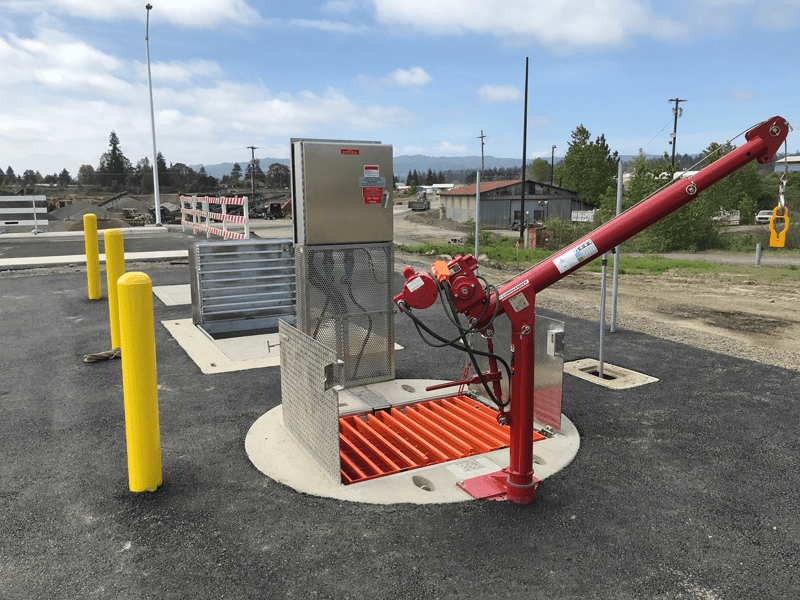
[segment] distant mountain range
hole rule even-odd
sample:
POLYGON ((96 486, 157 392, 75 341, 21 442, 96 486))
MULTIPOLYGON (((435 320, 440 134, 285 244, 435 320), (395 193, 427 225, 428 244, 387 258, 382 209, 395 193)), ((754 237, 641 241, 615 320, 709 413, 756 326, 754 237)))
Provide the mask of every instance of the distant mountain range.
MULTIPOLYGON (((436 172, 452 170, 478 170, 481 166, 481 156, 439 157, 421 155, 402 155, 394 157, 393 165, 394 173, 399 178, 404 179, 408 172, 415 170, 426 173, 430 169, 436 172)), ((484 169, 517 167, 521 165, 521 158, 499 158, 491 156, 484 156, 484 169)), ((206 174, 218 178, 231 173, 234 162, 209 165, 188 165, 197 172, 201 167, 205 168, 206 174)), ((289 166, 289 158, 259 158, 261 167, 265 172, 270 164, 277 163, 289 166)), ((619 158, 624 162, 632 161, 635 157, 631 155, 623 155, 619 158)), ((249 162, 249 158, 238 163, 244 172, 249 162)), ((556 164, 561 161, 564 157, 555 157, 556 164)), ((534 158, 529 158, 528 163, 533 162, 534 158)))

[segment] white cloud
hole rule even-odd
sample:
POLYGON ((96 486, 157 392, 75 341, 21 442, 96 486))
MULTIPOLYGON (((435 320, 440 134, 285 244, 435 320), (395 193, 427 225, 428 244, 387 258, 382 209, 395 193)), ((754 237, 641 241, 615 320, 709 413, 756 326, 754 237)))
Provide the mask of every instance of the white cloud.
POLYGON ((416 31, 423 31, 438 35, 455 35, 474 33, 493 35, 508 43, 527 44, 533 39, 557 52, 572 52, 582 49, 613 47, 629 44, 632 37, 642 35, 661 40, 673 40, 686 34, 687 28, 669 16, 658 15, 650 10, 649 3, 639 0, 551 0, 544 2, 537 0, 496 0, 490 3, 483 0, 441 0, 433 3, 426 0, 373 0, 378 21, 391 26, 413 26, 416 31))
POLYGON ((467 147, 462 145, 455 145, 445 141, 438 144, 434 149, 437 155, 444 156, 450 155, 457 156, 463 155, 468 153, 467 147))
POLYGON ((408 70, 398 69, 391 73, 387 78, 388 81, 399 87, 420 87, 430 83, 434 80, 421 68, 416 66, 408 70))
POLYGON ((291 19, 290 24, 297 26, 318 29, 318 30, 341 33, 348 34, 359 34, 368 31, 367 27, 360 25, 355 25, 348 23, 337 21, 298 19, 291 19))
MULTIPOLYGON (((4 106, 0 120, 0 164, 11 165, 17 170, 31 168, 47 173, 67 168, 74 175, 81 163, 95 164, 108 146, 108 134, 113 129, 119 136, 124 154, 134 163, 151 153, 149 98, 145 62, 121 60, 58 31, 41 31, 36 37, 26 38, 0 34, 0 105, 4 106)), ((184 163, 226 161, 250 144, 280 146, 279 142, 294 136, 331 137, 334 130, 340 135, 377 137, 371 132, 411 127, 417 118, 408 110, 397 105, 355 103, 344 91, 330 87, 320 92, 309 90, 296 93, 279 93, 257 84, 238 84, 225 79, 223 70, 216 62, 199 60, 153 63, 153 89, 158 147, 169 161, 184 163)))
POLYGON ((490 103, 511 102, 521 100, 523 97, 522 91, 518 88, 512 85, 484 85, 478 89, 478 97, 483 102, 490 103))
MULTIPOLYGON (((211 28, 218 26, 222 23, 233 23, 243 25, 251 25, 262 20, 258 12, 249 6, 246 0, 215 0, 211 2, 198 2, 194 0, 171 0, 167 2, 154 2, 150 17, 151 24, 164 21, 188 27, 211 28)), ((61 13, 89 19, 108 20, 126 18, 144 21, 147 15, 144 3, 134 3, 129 0, 41 0, 25 3, 17 3, 15 10, 42 11, 61 13)))
POLYGON ((409 145, 399 147, 395 147, 395 155, 425 155, 428 151, 425 147, 419 146, 409 145))
POLYGON ((419 89, 432 82, 433 78, 421 67, 415 66, 408 70, 398 69, 383 77, 372 77, 364 74, 356 76, 356 81, 362 86, 374 92, 377 92, 384 88, 391 87, 400 87, 412 89, 419 89))
MULTIPOLYGON (((190 61, 182 61, 166 63, 151 63, 151 71, 153 80, 160 80, 179 83, 184 83, 192 80, 197 77, 221 77, 223 74, 223 70, 217 63, 204 60, 194 60, 190 61)), ((147 65, 142 65, 145 70, 147 65)))
POLYGON ((36 38, 23 39, 9 34, 7 40, 0 38, 0 75, 6 88, 38 82, 51 91, 78 91, 82 93, 115 96, 123 96, 130 92, 130 84, 119 75, 130 72, 130 66, 117 58, 101 52, 85 43, 56 31, 42 29, 36 38))

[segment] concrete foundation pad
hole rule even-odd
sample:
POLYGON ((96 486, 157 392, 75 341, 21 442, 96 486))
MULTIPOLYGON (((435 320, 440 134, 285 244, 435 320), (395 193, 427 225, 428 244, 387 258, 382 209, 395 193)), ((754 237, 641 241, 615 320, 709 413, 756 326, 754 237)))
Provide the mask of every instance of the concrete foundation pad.
MULTIPOLYGON (((179 344, 204 374, 233 372, 280 365, 279 337, 277 332, 273 333, 246 335, 246 331, 240 336, 214 340, 195 325, 192 318, 165 320, 161 322, 179 344)), ((169 295, 163 292, 165 287, 180 288, 180 286, 165 286, 158 289, 157 295, 165 304, 169 304, 169 295)), ((404 349, 399 344, 395 344, 395 351, 404 349)), ((173 297, 180 295, 173 290, 173 297)))
POLYGON ((189 284, 178 284, 180 285, 157 286, 153 287, 152 291, 166 306, 186 305, 191 304, 191 290, 189 284))
POLYGON ((564 364, 564 372, 579 378, 610 389, 627 389, 660 381, 656 378, 604 362, 604 378, 599 377, 599 362, 595 359, 581 359, 564 364))
MULTIPOLYGON (((460 481, 494 472, 509 466, 509 449, 505 449, 417 469, 349 485, 344 485, 331 479, 320 469, 315 461, 295 440, 284 426, 282 406, 278 406, 265 414, 254 423, 246 436, 245 447, 248 457, 257 469, 274 480, 302 493, 354 502, 386 505, 399 503, 428 504, 462 502, 474 499, 456 485, 460 481)), ((570 420, 562 415, 561 431, 550 438, 533 443, 535 476, 542 480, 566 467, 576 455, 580 444, 579 434, 570 420)), ((414 380, 398 381, 399 386, 424 387, 414 380)))

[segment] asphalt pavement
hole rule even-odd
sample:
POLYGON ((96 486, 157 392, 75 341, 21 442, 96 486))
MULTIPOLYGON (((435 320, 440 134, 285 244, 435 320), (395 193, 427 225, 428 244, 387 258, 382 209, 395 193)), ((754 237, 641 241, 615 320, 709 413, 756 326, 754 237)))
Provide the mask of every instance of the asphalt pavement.
MULTIPOLYGON (((300 494, 263 476, 247 459, 243 440, 254 421, 281 402, 279 367, 204 376, 160 322, 190 316, 190 306, 167 306, 154 299, 163 483, 155 493, 129 493, 120 362, 83 363, 82 355, 110 348, 106 283, 101 301, 88 300, 86 272, 78 267, 42 276, 20 269, 0 275, 0 343, 0 599, 61 598, 329 598, 333 599, 458 598, 797 598, 800 594, 800 445, 797 434, 799 373, 689 347, 624 330, 606 336, 606 361, 660 379, 656 383, 627 390, 611 390, 565 374, 563 410, 581 433, 581 447, 573 464, 543 482, 532 505, 485 501, 438 505, 362 505, 300 494)), ((405 316, 396 315, 397 378, 458 378, 465 360, 457 352, 425 346, 405 316)), ((541 311, 566 322, 565 361, 597 356, 597 323, 541 311)), ((188 268, 156 262, 144 268, 156 286, 189 283, 188 268)), ((436 306, 420 315, 435 328, 444 327, 444 316, 436 306)))

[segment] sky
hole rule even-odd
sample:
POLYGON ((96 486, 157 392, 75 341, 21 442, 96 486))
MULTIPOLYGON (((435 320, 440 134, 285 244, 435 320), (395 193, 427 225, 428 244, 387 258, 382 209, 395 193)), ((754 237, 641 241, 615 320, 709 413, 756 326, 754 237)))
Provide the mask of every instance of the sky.
MULTIPOLYGON (((712 142, 724 142, 776 114, 800 127, 800 79, 795 72, 800 28, 800 0, 675 0, 670 3, 641 0, 330 0, 326 2, 256 2, 252 0, 150 0, 149 41, 157 147, 168 163, 205 164, 249 161, 251 145, 257 157, 288 158, 290 138, 374 140, 393 145, 395 155, 465 156, 481 154, 481 131, 486 156, 522 159, 526 58, 528 66, 527 158, 563 156, 576 126, 583 125, 596 137, 603 134, 611 150, 626 154, 671 152, 674 98, 684 99, 677 134, 677 153, 699 154, 712 142)), ((96 168, 114 130, 120 141, 120 149, 133 164, 153 154, 146 46, 147 2, 124 0, 0 0, 0 168, 51 174, 67 169, 74 178, 83 163, 96 168)), ((796 132, 788 137, 789 153, 800 147, 796 132)))

